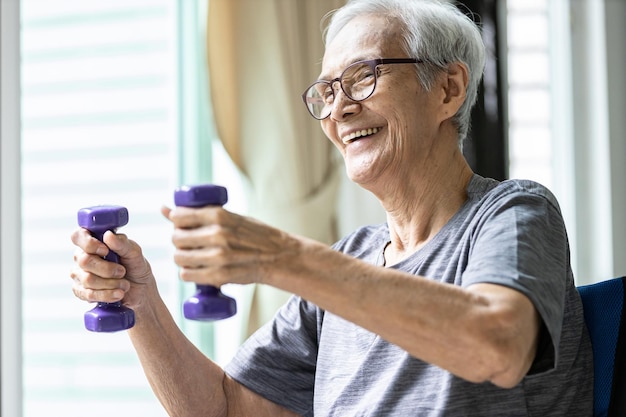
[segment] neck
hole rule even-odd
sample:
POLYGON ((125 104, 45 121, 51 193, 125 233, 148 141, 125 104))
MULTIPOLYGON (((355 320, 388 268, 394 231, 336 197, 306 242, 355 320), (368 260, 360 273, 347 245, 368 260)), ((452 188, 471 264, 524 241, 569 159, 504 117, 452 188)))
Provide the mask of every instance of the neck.
POLYGON ((402 179, 396 186, 386 187, 390 192, 380 200, 387 213, 387 217, 391 238, 391 242, 384 253, 388 256, 387 265, 393 264, 392 259, 399 260, 416 251, 434 237, 461 207, 467 199, 467 194, 466 190, 473 173, 459 150, 457 156, 443 169, 419 170, 427 174, 402 179))

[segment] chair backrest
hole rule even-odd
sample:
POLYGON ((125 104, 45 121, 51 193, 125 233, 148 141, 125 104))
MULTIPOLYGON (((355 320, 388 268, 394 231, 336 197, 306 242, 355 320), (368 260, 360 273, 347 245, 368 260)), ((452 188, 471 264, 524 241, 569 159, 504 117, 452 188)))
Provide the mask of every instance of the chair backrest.
POLYGON ((605 416, 609 417, 626 416, 626 311, 624 307, 626 295, 626 276, 588 285, 577 287, 582 299, 585 319, 592 342, 594 363, 594 417, 605 416))

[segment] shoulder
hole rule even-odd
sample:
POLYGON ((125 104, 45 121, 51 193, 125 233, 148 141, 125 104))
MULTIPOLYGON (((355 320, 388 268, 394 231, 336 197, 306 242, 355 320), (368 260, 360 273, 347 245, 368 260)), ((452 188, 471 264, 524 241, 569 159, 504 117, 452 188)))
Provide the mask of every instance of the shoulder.
POLYGON ((559 203, 557 199, 551 191, 545 186, 533 180, 521 179, 510 179, 502 181, 482 177, 475 174, 467 188, 468 197, 476 202, 489 205, 496 204, 505 204, 514 202, 518 204, 526 202, 530 204, 539 202, 546 203, 560 213, 559 203))

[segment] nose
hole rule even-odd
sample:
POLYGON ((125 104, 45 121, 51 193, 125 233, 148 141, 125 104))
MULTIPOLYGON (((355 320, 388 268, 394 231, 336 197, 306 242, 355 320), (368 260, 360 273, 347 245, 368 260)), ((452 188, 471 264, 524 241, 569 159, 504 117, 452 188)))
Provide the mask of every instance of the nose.
POLYGON ((354 114, 360 112, 360 103, 353 100, 348 97, 341 88, 336 90, 334 99, 330 115, 330 118, 336 121, 344 120, 354 114))

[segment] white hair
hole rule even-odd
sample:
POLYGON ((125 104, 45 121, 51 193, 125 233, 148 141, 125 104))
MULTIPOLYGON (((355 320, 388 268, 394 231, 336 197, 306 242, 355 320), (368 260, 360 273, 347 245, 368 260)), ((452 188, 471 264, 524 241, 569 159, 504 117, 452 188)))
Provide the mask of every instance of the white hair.
POLYGON ((349 0, 346 5, 327 15, 328 23, 324 31, 324 41, 328 45, 348 22, 357 17, 367 15, 385 16, 391 23, 399 25, 401 33, 401 46, 408 56, 424 60, 425 64, 420 64, 417 73, 421 85, 428 91, 438 74, 447 69, 447 65, 453 62, 461 62, 467 67, 469 79, 465 101, 452 119, 457 127, 459 144, 461 148, 470 128, 471 120, 471 110, 476 102, 478 90, 485 66, 485 49, 480 30, 473 20, 452 3, 440 0, 349 0))

